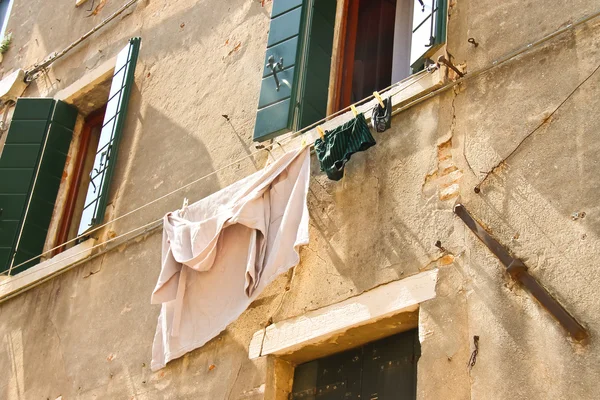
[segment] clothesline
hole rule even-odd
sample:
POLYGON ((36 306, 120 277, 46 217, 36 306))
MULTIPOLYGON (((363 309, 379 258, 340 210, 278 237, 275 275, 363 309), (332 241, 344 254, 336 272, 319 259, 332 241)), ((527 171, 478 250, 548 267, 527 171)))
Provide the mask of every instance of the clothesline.
MULTIPOLYGON (((264 147, 203 176, 120 216, 113 219, 89 231, 85 234, 69 240, 30 259, 12 268, 17 268, 25 264, 92 233, 112 223, 124 218, 207 178, 256 155, 263 150, 271 149, 273 146, 285 143, 301 135, 305 134, 315 127, 350 110, 351 105, 296 132, 291 134, 280 141, 275 141, 264 147)), ((557 30, 506 55, 495 60, 487 66, 475 71, 471 72, 456 80, 448 83, 433 91, 412 101, 392 112, 393 116, 440 93, 444 92, 461 83, 474 78, 490 71, 528 51, 533 49, 553 38, 593 19, 600 16, 600 10, 557 30)), ((71 258, 89 251, 157 223, 162 220, 162 218, 125 233, 111 238, 84 251, 69 256, 44 267, 48 268, 66 259, 71 258)), ((9 282, 0 283, 0 287, 30 275, 24 273, 17 276, 9 282)), ((409 77, 382 90, 382 93, 403 83, 413 77, 409 77)), ((373 99, 375 96, 369 96, 353 105, 361 105, 373 99)), ((402 88, 390 96, 393 97, 418 81, 418 80, 402 88)))
MULTIPOLYGON (((115 222, 139 211, 189 187, 205 179, 258 154, 265 150, 270 150, 273 146, 282 144, 287 142, 301 134, 308 132, 312 128, 344 113, 350 111, 351 106, 348 106, 326 117, 321 120, 298 131, 293 135, 288 136, 283 139, 264 146, 257 150, 218 169, 196 179, 130 211, 90 230, 85 233, 47 250, 42 253, 4 271, 2 273, 15 269, 52 252, 68 244, 72 243, 97 231, 115 222)), ((425 75, 420 76, 420 77, 391 95, 391 98, 421 80, 425 75)), ((412 77, 409 77, 390 86, 382 90, 382 93, 391 89, 403 83, 412 77)), ((361 105, 373 99, 372 95, 354 104, 361 105)), ((367 111, 372 110, 372 108, 365 110, 367 111)))

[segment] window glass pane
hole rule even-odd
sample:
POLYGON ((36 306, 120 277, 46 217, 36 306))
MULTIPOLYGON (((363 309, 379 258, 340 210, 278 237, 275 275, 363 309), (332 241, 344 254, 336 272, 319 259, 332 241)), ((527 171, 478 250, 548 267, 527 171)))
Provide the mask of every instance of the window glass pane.
POLYGON ((425 25, 429 24, 425 24, 412 33, 411 48, 410 63, 411 65, 421 57, 430 47, 430 38, 431 36, 430 31, 430 27, 425 28, 425 25))
POLYGON ((121 89, 109 98, 106 108, 104 123, 105 124, 112 118, 113 118, 118 111, 122 100, 123 90, 121 89))
POLYGON ((94 225, 101 223, 104 217, 104 212, 106 207, 110 180, 118 152, 119 139, 123 126, 129 95, 134 78, 135 64, 139 50, 140 38, 132 38, 129 43, 117 56, 109 97, 107 101, 105 114, 91 176, 91 181, 87 189, 85 204, 85 209, 82 216, 78 232, 79 236, 94 225))
POLYGON ((0 35, 4 35, 8 21, 10 10, 12 7, 12 1, 14 0, 0 0, 0 35))
MULTIPOLYGON (((97 199, 91 202, 88 202, 88 198, 86 198, 86 207, 83 212, 79 228, 78 229, 78 235, 82 234, 92 226, 91 221, 93 220, 96 206, 97 202, 97 199)), ((88 191, 87 197, 90 197, 91 191, 88 191)))
POLYGON ((411 42, 411 50, 410 63, 411 65, 420 58, 429 50, 433 44, 433 37, 435 34, 436 10, 437 4, 436 0, 423 0, 423 6, 418 0, 414 0, 412 37, 411 42))
POLYGON ((130 57, 130 46, 127 46, 118 54, 114 71, 114 75, 110 91, 109 98, 113 97, 114 94, 118 91, 124 86, 125 80, 129 66, 128 61, 130 57))
POLYGON ((433 0, 423 0, 423 6, 419 0, 414 0, 413 15, 413 30, 419 26, 427 17, 431 15, 433 4, 433 0))

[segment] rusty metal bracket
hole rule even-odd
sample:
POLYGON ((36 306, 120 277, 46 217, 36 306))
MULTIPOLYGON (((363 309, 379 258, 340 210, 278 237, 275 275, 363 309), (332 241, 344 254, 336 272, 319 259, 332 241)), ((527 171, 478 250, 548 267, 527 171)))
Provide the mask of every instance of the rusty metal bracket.
POLYGON ((438 58, 438 63, 444 64, 445 65, 449 68, 453 70, 458 76, 462 78, 465 74, 456 67, 452 62, 447 59, 442 55, 441 54, 438 58))
POLYGON ((571 337, 579 341, 588 338, 589 334, 583 326, 560 305, 535 278, 528 273, 526 265, 520 260, 515 258, 478 223, 468 212, 462 204, 456 204, 454 208, 454 212, 467 226, 490 250, 506 267, 508 272, 513 279, 521 283, 542 306, 547 309, 554 318, 567 330, 571 337))

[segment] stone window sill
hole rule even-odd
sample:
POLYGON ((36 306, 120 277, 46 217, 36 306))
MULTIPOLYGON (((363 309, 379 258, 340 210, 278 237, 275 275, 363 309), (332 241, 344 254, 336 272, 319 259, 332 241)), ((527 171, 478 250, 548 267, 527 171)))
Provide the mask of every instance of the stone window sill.
POLYGON ((96 239, 89 239, 75 246, 14 276, 0 276, 0 303, 20 294, 72 268, 91 256, 92 249, 96 242, 96 239))
MULTIPOLYGON (((447 81, 446 74, 446 68, 443 66, 431 72, 422 71, 412 75, 400 84, 385 91, 380 92, 381 97, 385 99, 392 94, 392 106, 393 110, 403 107, 412 101, 425 95, 444 85, 447 81)), ((286 150, 298 148, 303 138, 308 144, 313 142, 320 137, 315 127, 307 132, 288 141, 289 136, 294 134, 283 135, 274 139, 277 142, 282 142, 283 149, 275 145, 270 152, 277 153, 286 150)), ((354 118, 353 113, 349 110, 320 125, 325 130, 331 130, 354 118)), ((378 103, 376 99, 373 99, 356 107, 359 113, 363 113, 368 123, 371 118, 371 111, 378 103)))
POLYGON ((274 355, 296 363, 300 363, 326 356, 334 352, 358 346, 380 338, 417 327, 416 313, 420 303, 436 298, 437 269, 431 270, 380 286, 344 301, 311 311, 303 315, 277 322, 255 333, 249 346, 249 358, 253 359, 269 355, 274 355))

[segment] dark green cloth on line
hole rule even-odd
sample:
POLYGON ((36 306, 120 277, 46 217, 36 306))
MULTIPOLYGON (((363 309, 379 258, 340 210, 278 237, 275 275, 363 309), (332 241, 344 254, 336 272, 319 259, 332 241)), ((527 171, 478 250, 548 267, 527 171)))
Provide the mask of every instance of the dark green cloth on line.
POLYGON ((340 180, 344 175, 344 167, 354 153, 366 150, 377 143, 371 134, 367 123, 363 114, 359 114, 357 117, 347 122, 331 131, 326 131, 324 140, 319 138, 314 142, 315 150, 321 166, 321 170, 326 172, 329 179, 336 181, 340 180))

